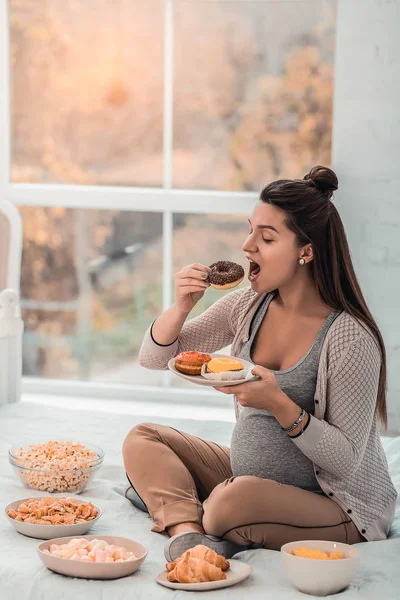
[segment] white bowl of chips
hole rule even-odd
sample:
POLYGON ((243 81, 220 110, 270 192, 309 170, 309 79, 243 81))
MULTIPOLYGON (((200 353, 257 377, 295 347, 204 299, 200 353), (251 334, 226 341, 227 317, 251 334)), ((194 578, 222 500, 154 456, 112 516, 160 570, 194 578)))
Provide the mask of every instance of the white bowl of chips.
POLYGON ((281 555, 282 565, 286 576, 293 586, 303 593, 315 596, 325 596, 338 593, 350 585, 355 576, 360 564, 360 553, 357 547, 343 543, 318 540, 304 540, 285 544, 281 548, 281 555))
POLYGON ((45 497, 27 498, 10 503, 5 509, 5 515, 10 524, 20 533, 29 537, 47 540, 58 537, 83 535, 90 530, 102 515, 102 510, 96 505, 84 500, 71 497, 62 497, 49 496, 45 497))

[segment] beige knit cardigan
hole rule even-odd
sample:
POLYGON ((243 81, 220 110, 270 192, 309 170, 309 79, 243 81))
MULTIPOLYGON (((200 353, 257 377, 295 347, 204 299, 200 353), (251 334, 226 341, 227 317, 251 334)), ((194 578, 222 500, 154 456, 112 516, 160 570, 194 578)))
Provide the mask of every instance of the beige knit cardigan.
MULTIPOLYGON (((315 411, 304 434, 293 439, 293 443, 313 462, 315 475, 324 493, 335 501, 348 514, 364 537, 370 541, 385 539, 393 520, 397 494, 389 475, 387 461, 381 444, 375 411, 381 360, 379 347, 370 331, 348 313, 342 312, 335 320, 328 332, 321 352, 314 400, 315 411)), ((172 344, 165 346, 159 344, 152 338, 152 326, 147 330, 140 350, 139 361, 142 366, 151 369, 167 369, 168 361, 182 351, 195 350, 205 352, 216 352, 231 343, 231 354, 237 357, 243 344, 248 340, 251 321, 258 307, 267 294, 257 294, 250 288, 242 288, 225 295, 201 315, 188 321, 184 324, 178 337, 172 344)), ((235 399, 236 417, 240 411, 240 407, 235 399)))

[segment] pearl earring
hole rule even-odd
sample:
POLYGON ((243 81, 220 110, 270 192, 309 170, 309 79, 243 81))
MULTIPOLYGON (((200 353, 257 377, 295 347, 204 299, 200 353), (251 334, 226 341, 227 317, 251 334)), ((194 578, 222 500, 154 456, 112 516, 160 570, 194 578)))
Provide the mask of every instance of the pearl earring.
POLYGON ((299 260, 299 264, 303 266, 305 264, 305 260, 304 258, 300 258, 299 260))

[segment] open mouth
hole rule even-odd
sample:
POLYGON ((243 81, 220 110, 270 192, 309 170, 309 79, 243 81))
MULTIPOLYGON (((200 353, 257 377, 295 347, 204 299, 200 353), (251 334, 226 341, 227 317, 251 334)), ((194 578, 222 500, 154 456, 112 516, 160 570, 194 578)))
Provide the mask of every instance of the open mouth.
POLYGON ((250 281, 254 281, 258 276, 260 272, 260 266, 256 262, 251 259, 249 259, 250 263, 249 269, 248 278, 250 281))

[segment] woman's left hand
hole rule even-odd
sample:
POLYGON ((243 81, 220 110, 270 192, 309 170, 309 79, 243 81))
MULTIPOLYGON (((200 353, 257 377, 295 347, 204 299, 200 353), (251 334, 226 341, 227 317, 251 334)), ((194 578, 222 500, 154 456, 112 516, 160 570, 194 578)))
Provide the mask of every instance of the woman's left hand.
POLYGON ((215 387, 216 390, 226 394, 235 394, 237 400, 242 406, 257 409, 267 410, 274 415, 282 405, 286 396, 280 388, 275 377, 274 372, 259 365, 256 365, 252 370, 252 374, 260 377, 260 380, 251 381, 238 385, 222 387, 215 387))

